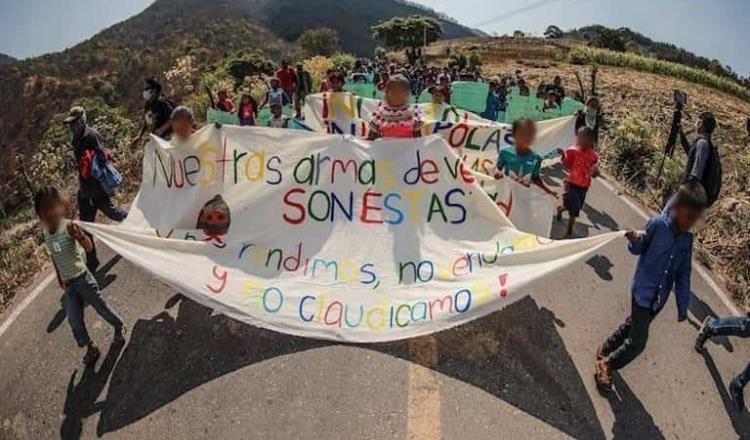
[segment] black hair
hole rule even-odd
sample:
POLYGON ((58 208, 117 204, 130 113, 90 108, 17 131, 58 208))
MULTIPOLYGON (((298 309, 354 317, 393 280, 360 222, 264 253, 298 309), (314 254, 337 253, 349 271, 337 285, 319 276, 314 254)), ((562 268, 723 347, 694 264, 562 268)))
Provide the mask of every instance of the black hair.
POLYGON ((341 82, 342 84, 345 83, 345 78, 343 74, 339 71, 334 71, 333 73, 329 75, 329 79, 335 79, 341 82))
POLYGON ((701 211, 707 207, 708 203, 706 191, 701 183, 697 181, 690 181, 680 186, 677 192, 675 202, 675 206, 681 205, 685 205, 701 211))
POLYGON ((529 124, 533 127, 535 127, 535 122, 531 119, 526 117, 522 117, 513 121, 512 126, 512 133, 514 134, 520 129, 524 126, 529 125, 529 124))
POLYGON ((702 122, 703 127, 708 134, 712 134, 715 130, 717 126, 717 122, 715 117, 712 112, 704 112, 699 115, 699 118, 702 122))
POLYGON ((584 125, 585 126, 582 126, 578 129, 577 134, 581 135, 585 135, 592 139, 593 139, 595 134, 593 129, 589 127, 584 125))
POLYGON ((145 81, 147 88, 155 91, 157 95, 160 95, 162 90, 162 85, 156 79, 152 78, 147 78, 145 81))
POLYGON ((34 195, 34 206, 36 214, 39 215, 43 204, 48 203, 62 203, 63 201, 62 197, 59 191, 56 187, 52 186, 45 186, 34 195))

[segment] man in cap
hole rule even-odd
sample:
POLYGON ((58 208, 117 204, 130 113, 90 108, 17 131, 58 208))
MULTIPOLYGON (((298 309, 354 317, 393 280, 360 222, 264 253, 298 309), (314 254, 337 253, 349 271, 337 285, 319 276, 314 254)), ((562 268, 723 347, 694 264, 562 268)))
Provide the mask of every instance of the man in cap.
MULTIPOLYGON (((126 218, 127 212, 116 206, 101 184, 92 174, 92 165, 98 154, 108 159, 103 146, 103 140, 100 134, 93 128, 88 125, 85 109, 79 105, 71 108, 63 122, 70 127, 73 137, 72 142, 78 170, 79 182, 79 189, 77 198, 80 221, 91 222, 95 221, 97 211, 102 211, 109 219, 120 222, 126 218)), ((99 265, 95 245, 87 255, 87 267, 93 274, 99 265)))

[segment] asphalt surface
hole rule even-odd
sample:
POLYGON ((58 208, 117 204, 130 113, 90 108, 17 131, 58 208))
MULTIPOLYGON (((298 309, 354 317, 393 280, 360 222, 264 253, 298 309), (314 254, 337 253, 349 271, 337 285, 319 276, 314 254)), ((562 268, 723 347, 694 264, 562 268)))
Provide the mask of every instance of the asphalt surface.
MULTIPOLYGON (((127 439, 477 439, 635 438, 714 439, 750 438, 750 415, 733 410, 727 394, 727 383, 750 359, 750 344, 739 339, 710 341, 703 356, 692 350, 699 322, 709 315, 726 315, 731 312, 695 270, 689 322, 679 323, 673 298, 653 324, 646 352, 615 377, 616 394, 603 398, 593 382, 595 348, 626 318, 630 308, 629 284, 635 262, 622 241, 612 243, 591 259, 530 287, 531 295, 500 312, 452 330, 395 344, 345 345, 287 336, 238 323, 182 297, 124 260, 112 257, 99 273, 106 298, 120 313, 131 328, 125 345, 111 345, 113 333, 108 325, 87 309, 87 323, 93 338, 104 348, 96 368, 84 368, 60 305, 61 291, 53 281, 23 310, 0 337, 0 439, 98 438, 127 439)), ((598 182, 591 188, 578 236, 641 226, 646 222, 618 196, 598 182)), ((113 254, 102 249, 105 263, 113 254)), ((557 235, 565 226, 555 225, 557 235)))

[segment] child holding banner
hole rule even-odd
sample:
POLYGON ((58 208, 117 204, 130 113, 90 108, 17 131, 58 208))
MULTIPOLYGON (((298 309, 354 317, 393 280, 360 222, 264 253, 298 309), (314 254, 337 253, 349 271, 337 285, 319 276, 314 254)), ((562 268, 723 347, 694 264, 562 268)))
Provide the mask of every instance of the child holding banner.
POLYGON ((501 149, 497 160, 497 169, 496 178, 502 178, 503 174, 526 186, 534 184, 550 195, 557 198, 558 194, 545 185, 541 177, 541 165, 544 158, 530 148, 536 138, 536 126, 533 120, 526 118, 515 120, 512 126, 512 133, 515 145, 510 145, 501 149))
POLYGON ((65 219, 66 203, 56 188, 47 186, 34 195, 34 208, 44 228, 44 242, 51 257, 60 286, 65 290, 62 303, 78 346, 87 350, 83 360, 86 365, 93 365, 101 354, 99 347, 90 338, 84 322, 84 306, 89 305, 115 329, 115 341, 123 342, 126 328, 121 318, 102 298, 95 276, 87 269, 85 252, 90 252, 94 246, 92 238, 85 233, 79 225, 65 219))
POLYGON ((369 126, 370 132, 368 137, 372 140, 382 137, 401 138, 412 138, 421 137, 422 121, 409 103, 410 91, 410 84, 407 78, 399 74, 390 77, 385 87, 385 98, 373 114, 369 126))
POLYGON ((670 212, 656 215, 649 220, 644 232, 628 231, 625 235, 629 242, 628 248, 631 253, 639 256, 638 262, 631 286, 631 314, 625 321, 597 350, 595 379, 598 387, 604 391, 611 392, 613 372, 626 366, 642 353, 646 346, 651 323, 664 307, 674 287, 677 306, 677 317, 680 322, 686 320, 691 289, 690 283, 692 259, 693 235, 689 230, 696 224, 707 204, 707 196, 700 182, 690 182, 681 186, 675 197, 675 202, 670 212))
POLYGON ((578 130, 576 144, 561 152, 563 157, 562 161, 568 172, 565 182, 565 191, 563 195, 563 204, 557 208, 557 220, 562 221, 562 212, 569 211, 569 219, 565 238, 571 238, 576 219, 584 205, 587 192, 591 184, 592 177, 598 177, 599 173, 597 166, 598 154, 594 148, 594 133, 592 129, 584 126, 578 130))

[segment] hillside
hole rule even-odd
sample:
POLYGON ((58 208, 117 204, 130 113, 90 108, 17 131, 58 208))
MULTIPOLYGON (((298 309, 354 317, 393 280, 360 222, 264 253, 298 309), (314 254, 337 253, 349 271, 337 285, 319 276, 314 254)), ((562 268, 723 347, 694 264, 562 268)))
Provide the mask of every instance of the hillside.
MULTIPOLYGON (((694 137, 695 116, 703 111, 713 111, 720 123, 714 141, 720 150, 724 170, 722 197, 707 214, 705 222, 699 227, 697 254, 705 264, 722 277, 739 304, 750 305, 750 237, 746 232, 750 223, 750 141, 745 124, 750 114, 750 102, 702 85, 667 76, 618 67, 600 65, 597 76, 597 94, 601 96, 606 122, 600 147, 606 170, 620 181, 626 191, 652 208, 659 209, 670 189, 676 187, 686 156, 680 151, 667 163, 662 190, 656 190, 651 181, 668 136, 674 108, 673 89, 681 89, 689 95, 689 104, 686 110, 694 119, 684 121, 688 138, 694 137), (623 158, 629 162, 623 165, 623 158)), ((579 74, 587 90, 590 86, 590 67, 564 62, 562 54, 572 47, 571 41, 540 39, 484 38, 434 44, 429 51, 431 62, 444 64, 445 46, 450 45, 453 50, 478 51, 483 57, 483 71, 486 76, 507 75, 520 68, 533 90, 540 81, 548 82, 556 75, 561 75, 568 93, 574 93, 579 89, 575 74, 579 74)))
POLYGON ((616 33, 623 40, 625 51, 661 60, 678 63, 692 67, 705 70, 724 77, 730 78, 750 88, 750 78, 743 78, 733 71, 730 66, 724 65, 721 61, 697 55, 683 48, 670 43, 658 42, 626 27, 615 29, 608 28, 600 25, 592 25, 568 31, 563 33, 564 37, 581 40, 588 43, 593 42, 602 31, 616 33))
POLYGON ((13 63, 17 61, 16 59, 8 55, 1 53, 0 54, 0 67, 2 67, 13 63))
POLYGON ((200 65, 208 65, 235 51, 244 50, 259 50, 275 61, 294 54, 293 42, 306 28, 328 26, 337 28, 343 50, 366 56, 370 56, 376 45, 370 34, 370 27, 381 20, 401 15, 422 14, 436 17, 443 23, 446 38, 474 35, 474 31, 446 19, 434 11, 396 0, 334 2, 330 0, 221 0, 210 2, 202 0, 157 0, 143 12, 103 31, 92 38, 65 51, 22 61, 0 68, 0 106, 17 109, 0 119, 0 159, 9 165, 0 169, 0 183, 7 181, 17 170, 16 156, 29 157, 49 126, 51 115, 64 111, 76 98, 100 96, 109 104, 122 107, 132 116, 141 105, 140 90, 143 77, 160 75, 171 66, 177 57, 187 54, 194 55, 200 65))

